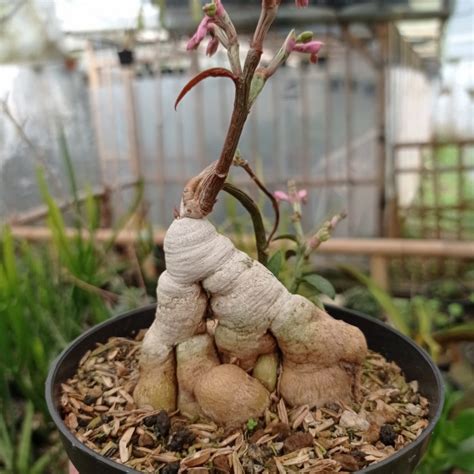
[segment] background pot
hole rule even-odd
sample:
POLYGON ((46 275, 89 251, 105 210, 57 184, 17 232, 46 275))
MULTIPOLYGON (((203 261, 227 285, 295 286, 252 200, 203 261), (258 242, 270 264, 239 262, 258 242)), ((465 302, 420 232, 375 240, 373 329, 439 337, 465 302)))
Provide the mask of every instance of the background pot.
MULTIPOLYGON (((387 459, 359 472, 385 474, 408 474, 412 472, 425 451, 434 427, 440 416, 443 403, 443 384, 439 370, 426 353, 411 340, 379 321, 345 309, 327 305, 326 309, 334 318, 343 320, 360 328, 366 336, 370 348, 384 355, 387 359, 395 361, 403 370, 408 381, 418 380, 421 394, 430 401, 429 425, 417 439, 387 459)), ((127 337, 135 335, 139 330, 150 326, 154 318, 155 304, 113 318, 89 330, 74 341, 64 350, 52 365, 46 383, 46 400, 50 414, 60 433, 62 441, 69 457, 81 474, 99 473, 104 474, 127 473, 136 473, 137 471, 103 457, 80 443, 66 427, 60 415, 60 385, 74 374, 80 360, 87 350, 93 349, 98 342, 104 342, 111 336, 127 337)))
POLYGON ((132 50, 127 49, 123 49, 117 53, 118 55, 120 64, 124 66, 128 66, 134 63, 134 54, 132 50))

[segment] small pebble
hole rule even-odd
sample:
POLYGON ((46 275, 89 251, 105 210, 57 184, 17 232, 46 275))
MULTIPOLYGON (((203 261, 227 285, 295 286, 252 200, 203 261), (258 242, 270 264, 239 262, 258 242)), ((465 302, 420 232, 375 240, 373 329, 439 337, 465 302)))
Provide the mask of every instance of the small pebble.
POLYGON ((158 415, 152 415, 145 417, 143 421, 145 425, 145 426, 150 427, 154 426, 156 424, 157 416, 158 415))
POLYGON ((412 403, 408 403, 406 406, 406 410, 407 410, 409 414, 416 416, 421 416, 423 412, 423 409, 419 406, 415 405, 412 403))
POLYGON ((173 462, 175 463, 170 463, 165 466, 161 471, 162 474, 177 474, 179 470, 180 464, 179 462, 173 462))
POLYGON ((114 418, 110 415, 106 414, 102 414, 101 417, 102 422, 104 423, 108 423, 114 418))
POLYGON ((291 433, 290 426, 285 423, 280 422, 275 424, 271 426, 271 432, 270 430, 271 435, 273 435, 278 434, 278 435, 275 439, 275 441, 279 442, 280 441, 284 441, 291 433))
POLYGON ((181 427, 173 434, 170 441, 166 447, 171 451, 177 452, 189 447, 193 442, 196 436, 189 430, 187 428, 181 427))
POLYGON ((84 403, 88 405, 94 404, 97 399, 98 398, 93 396, 89 394, 84 397, 84 403))
POLYGON ((349 410, 345 410, 342 414, 339 422, 342 427, 354 430, 355 431, 365 431, 369 428, 370 424, 365 416, 361 415, 349 410))
POLYGON ((395 431, 394 430, 393 425, 389 424, 385 424, 381 426, 380 431, 380 441, 383 443, 387 446, 394 446, 397 435, 395 431))
POLYGON ((149 434, 145 432, 141 435, 140 436, 138 440, 138 445, 142 447, 152 448, 155 444, 153 437, 149 434))
POLYGON ((156 415, 156 419, 154 427, 156 435, 162 436, 165 437, 168 435, 170 428, 171 424, 170 419, 166 411, 162 410, 156 415))
POLYGON ((343 453, 336 453, 331 457, 335 460, 340 463, 343 469, 347 471, 352 472, 356 471, 359 469, 359 465, 357 459, 353 456, 349 454, 343 453))
POLYGON ((301 449, 305 447, 312 447, 314 438, 310 433, 298 432, 294 434, 285 439, 284 444, 285 452, 288 453, 301 449))

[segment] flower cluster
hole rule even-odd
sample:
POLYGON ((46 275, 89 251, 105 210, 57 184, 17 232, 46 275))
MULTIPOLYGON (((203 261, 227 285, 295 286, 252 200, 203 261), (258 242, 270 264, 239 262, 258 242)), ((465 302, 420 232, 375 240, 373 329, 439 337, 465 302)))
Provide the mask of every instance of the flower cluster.
MULTIPOLYGON (((231 24, 228 15, 223 6, 220 0, 212 0, 212 3, 205 4, 203 8, 205 15, 201 21, 195 33, 187 43, 187 50, 191 50, 196 49, 208 33, 211 37, 205 53, 210 56, 216 53, 220 42, 227 49, 230 41, 228 28, 231 24)), ((295 51, 311 54, 311 62, 316 62, 317 55, 322 43, 314 41, 304 42, 300 42, 296 38, 288 52, 295 51)), ((307 7, 310 0, 295 0, 295 3, 298 8, 307 7)), ((233 36, 232 31, 230 36, 233 36)))
POLYGON ((299 191, 291 192, 288 194, 283 191, 279 190, 274 192, 274 197, 275 197, 277 201, 284 201, 288 202, 292 204, 299 202, 306 203, 307 197, 307 191, 308 190, 304 189, 299 191))
POLYGON ((187 43, 187 50, 191 50, 196 49, 208 33, 211 37, 205 53, 210 56, 216 53, 220 41, 227 48, 228 40, 224 31, 221 27, 225 20, 227 14, 220 0, 212 0, 214 1, 203 6, 203 10, 205 14, 198 27, 195 33, 187 43))
POLYGON ((310 60, 313 64, 317 62, 317 56, 323 44, 322 42, 313 40, 313 33, 309 31, 305 31, 296 38, 294 33, 289 35, 284 45, 286 51, 288 55, 292 52, 298 52, 303 53, 310 54, 310 60))

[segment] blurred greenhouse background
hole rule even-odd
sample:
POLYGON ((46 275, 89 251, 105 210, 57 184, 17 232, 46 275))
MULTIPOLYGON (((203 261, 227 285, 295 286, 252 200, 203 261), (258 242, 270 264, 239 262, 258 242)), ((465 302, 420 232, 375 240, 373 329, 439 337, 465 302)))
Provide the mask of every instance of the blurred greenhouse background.
MULTIPOLYGON (((174 111, 174 103, 182 87, 202 68, 227 65, 223 50, 210 59, 201 51, 186 52, 186 42, 201 17, 200 0, 0 0, 0 315, 0 341, 6 357, 0 358, 0 473, 60 472, 65 467, 56 436, 49 426, 42 396, 42 384, 51 358, 85 328, 116 313, 153 300, 156 279, 163 267, 162 239, 187 180, 219 156, 232 108, 233 86, 220 78, 202 82, 174 111)), ((239 150, 272 192, 284 188, 290 178, 309 193, 302 220, 306 229, 316 229, 329 217, 343 210, 348 211, 331 240, 323 245, 314 262, 335 283, 338 302, 394 323, 399 316, 409 321, 413 338, 427 349, 447 371, 457 411, 472 405, 473 384, 474 248, 474 4, 473 0, 311 0, 309 10, 296 10, 285 0, 264 49, 263 62, 269 62, 291 28, 314 31, 325 45, 315 66, 301 56, 292 56, 265 87, 251 114, 239 150), (420 306, 430 314, 429 323, 421 319, 420 306), (352 266, 341 271, 340 263, 352 266)), ((227 196, 222 196, 212 218, 249 250, 247 215, 227 196)), ((455 445, 438 437, 439 449, 430 451, 420 473, 450 472, 457 466, 455 445)), ((243 37, 252 33, 260 6, 253 0, 229 0, 224 3, 243 37)), ((236 167, 230 180, 250 193, 272 215, 248 176, 236 167)), ((282 217, 282 233, 290 223, 290 216, 282 217)))

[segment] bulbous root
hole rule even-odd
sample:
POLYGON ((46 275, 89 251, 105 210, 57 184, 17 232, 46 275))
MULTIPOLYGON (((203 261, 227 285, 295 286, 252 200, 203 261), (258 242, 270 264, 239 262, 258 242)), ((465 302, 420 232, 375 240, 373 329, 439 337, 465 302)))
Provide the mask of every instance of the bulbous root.
POLYGON ((220 424, 230 426, 241 424, 251 417, 261 416, 269 405, 270 393, 276 389, 279 366, 281 371, 278 387, 281 395, 289 405, 319 406, 331 401, 348 401, 357 398, 361 368, 367 349, 365 338, 357 328, 336 320, 301 296, 292 294, 263 266, 235 248, 229 239, 217 233, 214 227, 205 219, 180 218, 172 223, 165 238, 167 269, 159 279, 157 291, 158 303, 155 321, 145 337, 142 349, 140 377, 133 396, 139 406, 150 405, 156 409, 172 410, 178 408, 190 418, 205 416, 220 424), (217 323, 214 334, 206 333, 206 317, 209 311, 217 323))

